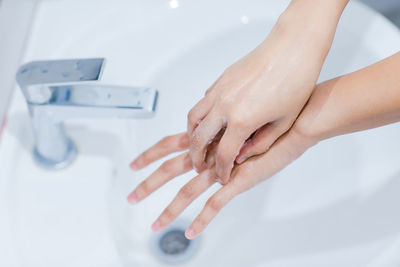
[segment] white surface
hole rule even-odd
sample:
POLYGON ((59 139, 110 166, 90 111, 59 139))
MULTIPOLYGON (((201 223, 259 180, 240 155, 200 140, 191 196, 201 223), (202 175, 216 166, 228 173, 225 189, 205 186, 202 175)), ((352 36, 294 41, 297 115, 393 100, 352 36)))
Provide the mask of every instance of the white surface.
POLYGON ((36 0, 4 0, 0 2, 0 72, 0 131, 2 126, 3 118, 6 113, 13 87, 15 83, 15 75, 16 71, 19 66, 24 47, 30 24, 36 3, 36 0))
POLYGON ((359 0, 362 2, 366 4, 371 6, 377 10, 377 11, 387 13, 391 13, 395 10, 398 10, 396 11, 400 12, 400 2, 397 0, 378 0, 380 1, 372 0, 359 0))
MULTIPOLYGON (((279 0, 179 1, 179 7, 171 9, 165 0, 143 1, 95 1, 62 0, 42 2, 38 7, 24 60, 104 56, 109 59, 102 82, 124 85, 143 85, 158 88, 160 93, 158 113, 154 119, 139 121, 103 120, 73 120, 68 123, 68 129, 80 149, 80 156, 71 168, 55 173, 44 172, 33 164, 29 151, 32 141, 27 112, 20 91, 14 96, 0 151, 0 181, 4 187, 4 194, 0 196, 0 217, 8 218, 2 223, 0 245, 6 253, 0 260, 0 266, 117 266, 121 258, 129 266, 164 266, 153 258, 148 244, 151 237, 150 224, 182 185, 193 173, 188 174, 170 183, 138 206, 129 207, 125 198, 128 192, 157 166, 133 174, 127 167, 130 159, 165 135, 185 130, 187 112, 224 69, 255 46, 265 37, 287 2, 279 0)), ((396 252, 400 249, 400 215, 397 211, 400 193, 398 156, 400 149, 398 124, 329 140, 310 150, 300 159, 269 181, 235 199, 216 219, 202 237, 202 247, 189 266, 399 266, 400 258, 396 252)), ((400 44, 400 36, 396 29, 383 18, 355 2, 351 2, 343 15, 333 47, 321 75, 322 80, 360 68, 396 52, 400 44)), ((181 220, 191 221, 212 192, 207 192, 181 216, 181 220)))

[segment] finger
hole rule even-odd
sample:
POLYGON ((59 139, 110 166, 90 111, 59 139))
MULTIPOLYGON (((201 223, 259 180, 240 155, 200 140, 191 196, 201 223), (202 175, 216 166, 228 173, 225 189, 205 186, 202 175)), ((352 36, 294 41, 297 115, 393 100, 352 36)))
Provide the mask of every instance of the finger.
POLYGON ((216 173, 222 184, 226 184, 229 180, 232 169, 236 158, 239 153, 242 146, 250 134, 246 132, 242 132, 236 127, 228 124, 228 126, 218 145, 216 156, 216 173))
POLYGON ((211 109, 214 103, 215 98, 216 94, 211 94, 211 91, 215 91, 214 89, 217 85, 221 79, 221 76, 206 90, 205 95, 188 113, 188 121, 187 132, 189 137, 191 136, 194 130, 199 124, 202 119, 204 119, 211 109))
POLYGON ((218 213, 227 203, 233 199, 236 194, 237 196, 235 183, 229 183, 220 189, 212 196, 208 200, 204 207, 200 213, 186 231, 185 235, 188 239, 192 239, 201 233, 218 213))
POLYGON ((216 170, 215 169, 214 167, 215 165, 215 156, 220 140, 222 137, 225 131, 225 129, 221 129, 214 138, 213 140, 207 147, 206 155, 205 160, 207 167, 207 168, 216 170))
POLYGON ((207 168, 204 160, 206 155, 207 147, 222 128, 225 126, 226 122, 221 116, 216 114, 216 112, 211 111, 206 117, 199 125, 194 131, 190 139, 190 154, 193 164, 193 165, 197 172, 200 172, 207 168))
POLYGON ((285 133, 287 129, 276 123, 271 123, 265 125, 257 131, 253 137, 248 141, 244 144, 239 154, 236 158, 236 162, 239 164, 243 163, 247 159, 253 156, 262 154, 269 150, 269 149, 273 144, 281 135, 285 133))
POLYGON ((185 153, 166 161, 154 172, 150 176, 137 186, 132 193, 128 196, 128 200, 131 204, 135 204, 148 196, 173 178, 189 171, 192 169, 192 165, 191 160, 188 153, 185 153))
POLYGON ((206 116, 208 114, 212 107, 214 102, 212 97, 208 96, 203 97, 200 101, 189 111, 187 120, 188 118, 187 130, 188 136, 191 136, 194 130, 206 116))
POLYGON ((158 232, 162 231, 183 212, 183 210, 193 202, 196 198, 210 187, 216 182, 215 177, 213 172, 209 170, 202 171, 202 173, 191 180, 184 186, 180 190, 174 199, 162 213, 154 223, 153 223, 152 227, 153 231, 158 232))
POLYGON ((141 169, 145 167, 151 163, 169 154, 187 149, 189 148, 189 139, 187 133, 181 133, 172 136, 168 136, 164 138, 154 145, 145 151, 134 160, 130 165, 133 170, 137 170, 141 169))
POLYGON ((304 140, 302 136, 290 131, 280 137, 277 142, 273 145, 268 153, 253 158, 240 165, 235 166, 231 180, 214 194, 208 201, 200 213, 189 227, 185 234, 188 239, 193 239, 201 233, 214 218, 223 207, 237 195, 246 191, 275 174, 301 155, 311 145, 308 140, 304 140))

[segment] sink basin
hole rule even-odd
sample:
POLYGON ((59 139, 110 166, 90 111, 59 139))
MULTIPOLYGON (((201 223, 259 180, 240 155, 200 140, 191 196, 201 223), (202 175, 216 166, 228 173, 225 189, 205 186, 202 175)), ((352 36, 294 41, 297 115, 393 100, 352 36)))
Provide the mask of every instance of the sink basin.
MULTIPOLYGON (((186 181, 193 176, 192 172, 175 179, 136 207, 126 203, 126 195, 160 164, 156 163, 144 170, 135 173, 128 169, 129 162, 142 151, 164 136, 185 130, 187 112, 203 95, 205 91, 225 68, 241 57, 263 40, 288 2, 280 0, 228 0, 212 1, 164 0, 144 1, 134 0, 100 1, 56 0, 39 2, 23 61, 48 59, 104 57, 108 60, 102 81, 107 84, 133 85, 157 88, 160 93, 157 116, 150 120, 101 120, 75 119, 67 122, 67 130, 78 146, 79 156, 69 168, 55 172, 46 171, 35 165, 31 155, 33 140, 24 99, 19 90, 15 89, 0 147, 0 215, 2 219, 0 223, 0 266, 168 266, 167 262, 157 255, 154 247, 159 237, 151 232, 150 225, 186 181)), ((192 266, 400 266, 400 217, 397 208, 400 197, 400 167, 398 163, 400 127, 395 124, 377 129, 327 140, 306 152, 300 159, 258 187, 237 197, 220 213, 198 240, 196 248, 183 265, 192 266)), ((358 2, 350 1, 341 20, 333 46, 319 79, 324 80, 361 68, 396 52, 400 44, 400 35, 397 29, 382 17, 358 2)), ((215 185, 181 215, 174 227, 184 227, 196 216, 207 199, 219 186, 215 185)))

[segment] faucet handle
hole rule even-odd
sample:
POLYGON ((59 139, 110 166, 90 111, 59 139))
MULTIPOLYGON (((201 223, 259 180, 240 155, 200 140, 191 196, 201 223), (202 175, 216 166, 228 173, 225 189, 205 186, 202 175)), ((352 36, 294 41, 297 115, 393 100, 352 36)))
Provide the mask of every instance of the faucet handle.
POLYGON ((105 60, 104 58, 92 58, 90 59, 84 59, 37 61, 30 62, 21 66, 17 72, 16 78, 28 102, 36 104, 40 104, 47 103, 50 99, 52 95, 51 87, 48 85, 55 85, 72 84, 77 82, 94 81, 98 81, 101 77, 105 60))

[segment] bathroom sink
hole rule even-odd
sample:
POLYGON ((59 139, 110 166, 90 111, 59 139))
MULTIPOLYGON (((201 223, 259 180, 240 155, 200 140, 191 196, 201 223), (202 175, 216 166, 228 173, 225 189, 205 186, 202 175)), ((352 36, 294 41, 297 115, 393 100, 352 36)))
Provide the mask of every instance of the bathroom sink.
MULTIPOLYGON (((129 192, 159 165, 160 161, 137 173, 128 169, 129 161, 162 137, 185 130, 187 113, 224 69, 249 51, 263 40, 288 2, 280 0, 224 0, 216 1, 162 0, 146 1, 132 0, 102 1, 54 0, 39 2, 23 61, 50 59, 106 57, 108 65, 103 74, 102 83, 158 88, 160 94, 156 116, 151 120, 75 119, 67 122, 67 130, 77 145, 80 154, 71 166, 61 171, 46 171, 35 165, 31 155, 33 138, 25 102, 19 89, 15 89, 0 147, 0 212, 0 242, 0 266, 168 266, 175 259, 161 255, 158 241, 166 234, 157 235, 151 232, 150 225, 185 182, 196 173, 191 172, 172 181, 138 205, 130 206, 125 200, 129 192)), ((183 258, 185 266, 398 266, 400 262, 400 217, 397 206, 400 200, 399 127, 395 124, 364 132, 348 135, 325 141, 308 151, 297 161, 261 185, 237 197, 218 215, 183 258)), ((321 81, 361 68, 396 52, 400 46, 400 35, 397 29, 381 16, 357 2, 350 1, 339 25, 334 43, 320 77, 321 81)), ((220 186, 216 185, 187 208, 170 230, 183 229, 193 220, 207 199, 220 186)))

